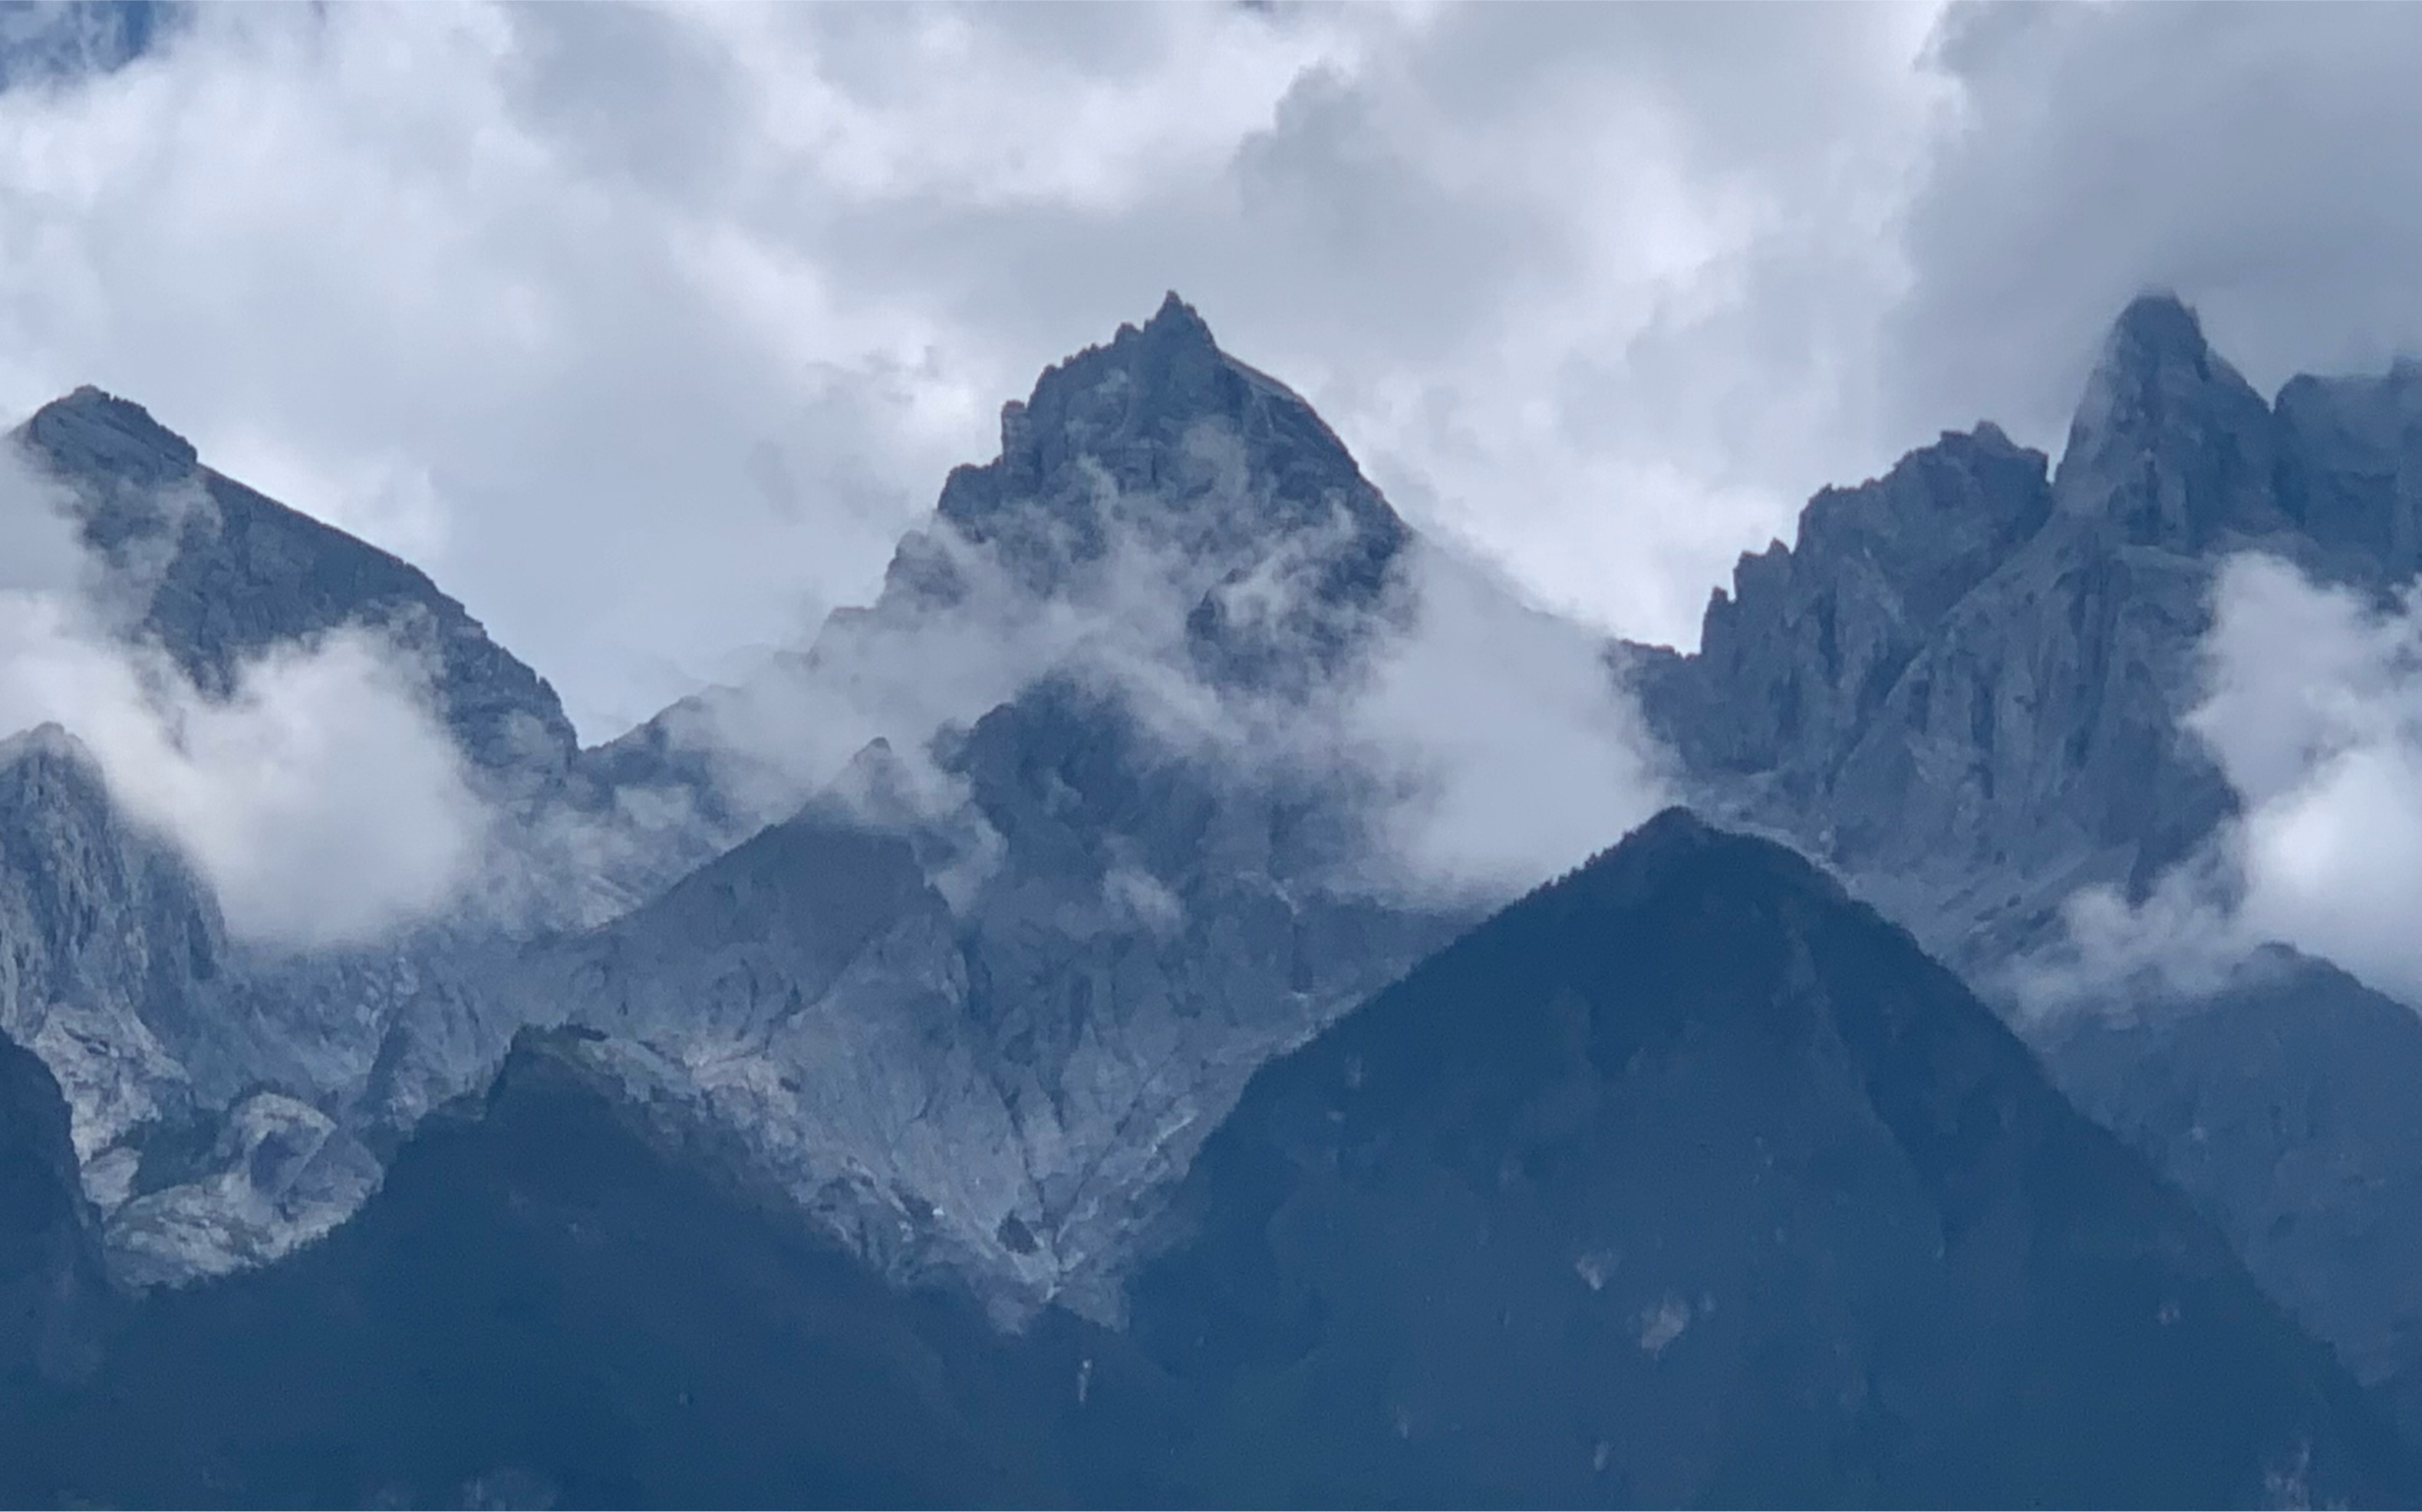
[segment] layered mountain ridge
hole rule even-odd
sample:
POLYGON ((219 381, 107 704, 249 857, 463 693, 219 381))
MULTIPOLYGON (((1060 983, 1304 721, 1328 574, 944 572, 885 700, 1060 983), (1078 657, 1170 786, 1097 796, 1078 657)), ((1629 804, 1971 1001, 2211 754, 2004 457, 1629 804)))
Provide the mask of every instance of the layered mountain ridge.
POLYGON ((117 1341, 88 1390, 52 1407, 15 1478, 44 1500, 709 1504, 2170 1504, 2402 1501, 2417 1467, 2351 1378, 2263 1298, 2214 1230, 2052 1091, 2023 1047, 1912 942, 1781 847, 1715 832, 1677 811, 1486 923, 1304 1046, 1265 1065, 1184 1180, 1116 1332, 1054 1308, 1004 1334, 956 1292, 892 1286, 751 1174, 725 1123, 659 1095, 660 1060, 600 1031, 525 1032, 490 1088, 427 1119, 359 1219, 276 1267, 154 1301, 117 1341))
MULTIPOLYGON (((135 405, 83 389, 28 421, 15 442, 71 494, 114 627, 217 698, 249 657, 351 627, 397 646, 490 807, 512 908, 471 908, 370 947, 296 955, 247 948, 168 839, 127 819, 70 732, 37 731, 0 748, 0 1030, 32 1047, 64 1094, 85 1215, 60 1296, 86 1297, 96 1252, 122 1291, 255 1271, 145 1302, 111 1378, 137 1416, 260 1323, 293 1357, 246 1356, 228 1412, 338 1384, 293 1436, 179 1439, 157 1481, 117 1480, 65 1450, 43 1485, 110 1497, 775 1499, 1528 1502, 2392 1499, 2412 1482, 2358 1389, 2259 1299, 2228 1252, 2370 1386, 2417 1381, 2406 1196, 2421 1179, 2385 1070, 2422 1056, 2414 1016, 2312 962, 2241 978, 2211 1001, 2130 997, 2025 1028, 2062 1089, 2136 1153, 2087 1126, 1958 983, 1787 854, 1673 816, 1435 957, 1500 898, 1409 889, 1378 821, 1404 795, 1317 742, 1423 614, 1425 545, 1299 396, 1224 353, 1174 294, 1153 319, 1050 370, 1003 414, 999 457, 954 472, 869 607, 843 611, 750 685, 702 692, 606 747, 578 751, 551 690, 415 569, 222 478, 135 405), (618 1371, 678 1391, 747 1332, 765 1290, 807 1276, 769 1402, 870 1390, 907 1425, 877 1464, 840 1436, 780 1463, 733 1418, 730 1478, 679 1461, 680 1414, 600 1385, 618 1371), (613 1342, 658 1267, 715 1276, 702 1312, 634 1349, 613 1342), (428 1369, 467 1372, 505 1439, 412 1394, 428 1369), (485 1355, 481 1308, 535 1320, 527 1369, 485 1355), (421 1287, 411 1266, 495 1243, 496 1269, 421 1287), (825 1353, 846 1313, 888 1320, 825 1353), (390 1433, 344 1415, 401 1402, 390 1433)), ((2422 403, 2414 375, 2292 382, 2269 404, 2210 349, 2183 304, 2150 296, 2116 323, 2057 467, 1986 423, 1810 503, 1794 545, 1745 558, 1693 653, 1608 647, 1609 685, 1635 690, 1694 807, 1799 847, 1997 1000, 2083 886, 2143 892, 2231 816, 2235 795, 2182 726, 2218 565, 2249 546, 2372 590, 2422 561, 2422 403)))
MULTIPOLYGON (((812 1208, 906 1268, 942 1262, 974 1276, 1014 1312, 1073 1284, 1104 1290, 1138 1204, 1173 1175, 1254 1066, 1386 980, 1469 912, 1391 902, 1373 889, 1357 778, 1287 758, 1207 758, 1171 719, 1208 705, 1273 716, 1349 685, 1364 649, 1419 609, 1398 566, 1411 535, 1300 398, 1219 351, 1198 314, 1172 297, 1151 321, 1045 373, 1028 402, 1005 409, 1001 458, 953 473, 931 528, 905 540, 876 604, 841 614, 758 684, 691 700, 618 743, 575 753, 553 694, 414 570, 222 479, 136 407, 87 389, 38 414, 20 441, 67 488, 130 638, 162 645, 208 695, 247 656, 342 626, 373 628, 428 665, 431 703, 497 805, 503 847, 573 902, 539 911, 543 929, 470 915, 375 948, 308 956, 223 951, 237 968, 178 984, 215 1032, 145 1063, 180 1099, 144 1110, 102 1186, 129 1279, 146 1283, 257 1264, 341 1218, 419 1115, 487 1077, 518 1027, 582 1019, 648 1038, 812 1208), (829 908, 872 909, 863 933, 821 934, 811 921, 829 908), (291 1169, 262 1192, 229 1173, 291 1169)), ((164 1032, 143 1019, 118 1036, 138 1059, 164 1032)))
POLYGON ((2058 937, 2060 906, 2084 886, 2115 885, 2139 897, 2235 811, 2235 795, 2182 720, 2203 693, 2197 657, 2218 567, 2238 550, 2261 549, 2331 579, 2379 590, 2404 579, 2415 497, 2403 482, 2422 461, 2409 368, 2383 379, 2291 380, 2273 408, 2208 345, 2195 316, 2173 296, 2148 294, 2128 307, 2108 338, 2055 470, 1989 424, 1911 454, 1881 480, 1819 495, 1801 515, 1798 544, 1743 558, 1730 591, 1715 591, 1697 654, 1642 653, 1638 679, 1653 722, 1684 756, 1700 802, 1776 833, 1846 870, 1883 907, 1959 968, 1990 976, 2014 957, 2058 937))
MULTIPOLYGON (((1802 514, 1797 545, 1743 558, 1731 591, 1713 596, 1698 654, 1634 651, 1630 666, 1652 721, 1683 755, 1694 802, 1831 862, 1859 892, 2015 1013, 2015 988, 2066 941, 2063 905, 2089 886, 2141 899, 2165 873, 2221 845, 2239 799, 2184 718, 2206 693, 2200 659, 2218 574, 2235 553, 2255 549, 2374 597, 2410 577, 2422 464, 2422 389, 2410 364, 2375 378, 2293 378, 2269 404, 2207 343, 2195 316, 2175 298, 2151 294, 2132 304, 2112 329, 2055 471, 1989 426, 1914 453, 1880 481, 1819 495, 1802 514)), ((2414 1188, 2406 1113, 2377 1079, 2422 1053, 2415 1016, 2319 962, 2247 961, 2213 994, 2151 979, 2100 984, 2070 1012, 2026 1023, 2065 1089, 2147 1153, 2227 1228, 2266 1284, 2375 1384, 2415 1380, 2422 1319, 2402 1285, 2422 1251, 2410 1227, 2414 1188)))

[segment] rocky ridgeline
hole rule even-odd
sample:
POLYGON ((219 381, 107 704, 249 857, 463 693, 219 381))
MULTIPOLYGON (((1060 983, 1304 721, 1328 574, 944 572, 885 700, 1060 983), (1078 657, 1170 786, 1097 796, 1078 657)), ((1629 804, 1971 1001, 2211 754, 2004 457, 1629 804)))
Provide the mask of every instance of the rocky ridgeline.
MULTIPOLYGON (((1408 906, 1371 887, 1360 795, 1340 772, 1208 759, 1171 733, 1172 708, 1280 716, 1330 691, 1405 622, 1412 535, 1300 398, 1219 351, 1197 314, 1173 299, 1151 321, 1048 371, 1003 417, 999 457, 952 473, 932 522, 904 541, 880 594, 749 685, 700 693, 608 746, 579 752, 551 690, 415 569, 221 478, 135 406, 84 389, 29 421, 18 442, 71 493, 123 634, 157 642, 206 691, 258 652, 351 624, 385 634, 427 668, 432 703, 495 811, 521 906, 448 921, 374 949, 275 956, 231 942, 190 868, 119 812, 70 736, 39 731, 10 745, 0 776, 0 902, 9 940, 0 1028, 39 1054, 67 1095, 82 1183, 120 1280, 148 1284, 257 1266, 340 1222, 428 1111, 485 1084, 524 1026, 580 1022, 631 1050, 631 1096, 680 1105, 734 1139, 727 1148, 896 1282, 951 1273, 1008 1316, 1055 1298, 1109 1319, 1161 1202, 1251 1078, 1468 923, 1475 910, 1408 906)), ((2056 469, 1988 424, 1911 454, 1881 480, 1817 496, 1791 545, 1744 559, 1691 656, 1631 646, 1615 654, 1701 810, 1793 842, 1990 991, 2009 961, 2054 937, 2060 904, 2084 885, 2140 890, 2207 840, 2233 805, 2221 776, 2181 730, 2218 563, 2253 544, 2342 582, 2392 584, 2422 560, 2422 372, 2292 383, 2268 404, 2211 351, 2181 305, 2147 298, 2116 324, 2056 469)), ((2298 965, 2215 1004, 2165 1004, 2037 1037, 2064 1087, 2209 1205, 2268 1286, 2373 1382, 2411 1379, 2419 1311, 2404 1302, 2422 1175, 2383 1097, 2272 1116, 2280 1087, 2327 1088, 2347 1058, 2402 1064, 2417 1033, 2411 1014, 2298 965), (2335 1173, 2327 1197, 2289 1175, 2317 1165, 2335 1173)))
POLYGON ((1683 757, 1704 805, 1770 830, 1839 867, 1935 951, 1990 985, 1999 967, 2053 935, 2060 905, 2082 886, 2113 883, 2136 895, 2209 837, 2235 804, 2219 772, 2179 721, 2201 695, 2196 659, 2217 567, 2237 551, 2257 547, 2337 580, 2382 588, 2413 574, 2422 505, 2422 370, 2402 366, 2384 378, 2294 379, 2270 405, 2208 345, 2193 313, 2172 297, 2148 295, 2129 307, 2109 336, 2055 470, 1989 424, 1909 455, 1881 480, 1820 494, 1802 513, 1797 543, 1741 559, 1732 590, 1714 593, 1696 655, 1636 652, 1637 677, 1654 721, 1683 757))

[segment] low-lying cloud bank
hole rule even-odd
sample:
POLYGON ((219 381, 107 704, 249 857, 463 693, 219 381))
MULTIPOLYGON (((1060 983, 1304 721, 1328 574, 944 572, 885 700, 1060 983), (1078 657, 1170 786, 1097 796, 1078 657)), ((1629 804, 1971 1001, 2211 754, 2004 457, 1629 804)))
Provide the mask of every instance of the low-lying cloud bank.
POLYGON ((952 585, 940 601, 900 594, 833 619, 810 654, 786 657, 742 687, 719 690, 676 712, 667 725, 676 743, 707 753, 752 821, 776 819, 833 780, 869 742, 884 739, 898 764, 883 801, 909 799, 922 820, 968 819, 966 786, 930 759, 936 734, 968 725, 1042 679, 1058 677, 1116 697, 1163 749, 1249 783, 1312 783, 1360 820, 1367 843, 1358 887, 1420 902, 1502 900, 1545 880, 1612 843, 1666 800, 1665 762, 1609 666, 1601 634, 1530 606, 1507 580, 1455 551, 1415 538, 1397 555, 1387 591, 1371 604, 1342 606, 1320 588, 1348 522, 1267 543, 1242 565, 1180 539, 1208 512, 1251 509, 1240 473, 1229 484, 1240 496, 1174 508, 1156 496, 1103 491, 1104 542, 1047 594, 1016 578, 997 554, 935 521, 905 548, 916 575, 952 585), (1294 673, 1321 667, 1320 638, 1349 621, 1363 651, 1304 684, 1226 678, 1209 669, 1192 616, 1215 600, 1222 622, 1294 673))
POLYGON ((59 494, 11 454, 0 458, 0 734, 55 722, 83 741, 100 763, 114 798, 133 817, 170 839, 214 890, 230 932, 248 942, 291 950, 365 943, 444 912, 476 880, 488 823, 454 746, 432 712, 425 672, 379 634, 354 628, 272 651, 242 667, 228 697, 205 696, 160 649, 111 633, 116 617, 59 494))
POLYGON ((90 747, 124 811, 174 842, 210 883, 239 938, 285 950, 363 945, 461 910, 502 923, 603 918, 649 887, 825 791, 878 738, 894 756, 871 815, 960 828, 967 886, 1000 850, 958 777, 933 757, 936 735, 967 727, 1044 678, 1062 678, 1116 697, 1166 751, 1214 766, 1221 780, 1311 790, 1364 837, 1353 874, 1335 883, 1418 903, 1488 903, 1516 895, 1611 843, 1666 800, 1662 759, 1608 664, 1601 634, 1530 606, 1511 583, 1455 551, 1414 539, 1398 550, 1386 591, 1369 602, 1340 603, 1323 574, 1356 543, 1351 520, 1270 534, 1235 438, 1209 426, 1192 438, 1218 495, 1174 500, 1101 482, 1101 541, 1072 555, 1063 579, 1042 589, 996 547, 968 542, 938 518, 904 548, 914 571, 952 585, 939 597, 907 588, 831 618, 810 650, 779 654, 758 677, 676 708, 662 728, 715 771, 721 798, 738 810, 717 829, 682 781, 640 780, 602 810, 569 804, 507 817, 481 799, 430 699, 430 670, 372 627, 351 627, 253 659, 224 696, 197 688, 165 652, 128 631, 143 615, 141 570, 105 573, 84 549, 68 496, 13 454, 0 468, 0 735, 54 721, 90 747), (1274 681, 1222 676, 1204 660, 1197 612, 1207 604, 1281 673, 1274 681), (1321 648, 1343 633, 1363 650, 1332 666, 1321 648))
POLYGON ((2422 1004, 2422 930, 2416 930, 2415 900, 2422 897, 2422 583, 2386 601, 2314 580, 2286 559, 2252 552, 2226 562, 2214 584, 2212 625, 2203 644, 2204 693, 2183 723, 2210 754, 2240 801, 2240 814, 2132 906, 2109 889, 2093 890, 2070 901, 2065 958, 2034 973, 2022 994, 2050 1007, 2149 978, 2186 991, 2211 986, 2258 944, 2278 941, 2332 960, 2381 990, 2422 1004))

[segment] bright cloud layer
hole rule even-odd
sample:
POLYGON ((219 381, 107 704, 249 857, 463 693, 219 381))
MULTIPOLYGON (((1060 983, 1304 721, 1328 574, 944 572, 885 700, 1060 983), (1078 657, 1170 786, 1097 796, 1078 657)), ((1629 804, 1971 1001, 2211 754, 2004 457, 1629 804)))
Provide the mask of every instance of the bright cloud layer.
POLYGON ((948 465, 987 454, 995 412, 1044 366, 1185 291, 1234 349, 1305 391, 1417 521, 1478 543, 1544 598, 1638 632, 1688 639, 1707 581, 1825 478, 1864 465, 1854 347, 1899 280, 1883 234, 1942 89, 1912 68, 1931 21, 1926 11, 1793 12, 1746 29, 1684 10, 1309 8, 496 7, 199 8, 161 51, 85 85, 0 93, 0 407, 24 411, 86 380, 143 402, 224 469, 422 562, 565 692, 589 739, 602 738, 871 591, 893 537, 929 506, 948 465))
POLYGON ((1234 350, 1307 394, 1417 525, 1476 546, 1538 599, 1625 633, 1684 643, 1735 552, 1781 534, 1816 487, 1873 474, 1940 428, 1997 417, 2024 441, 2053 444, 2101 329, 2137 288, 2177 288, 2259 384, 2299 369, 2366 368, 2422 339, 2415 158, 2377 150, 2421 126, 2407 78, 2422 13, 2406 8, 1218 6, 525 6, 198 7, 134 66, 75 83, 0 89, 0 411, 21 412, 87 380, 144 402, 226 470, 421 562, 562 691, 590 741, 807 636, 832 606, 867 599, 896 535, 929 508, 947 466, 989 454, 996 410, 1042 367, 1183 290, 1234 350), (2238 109, 2264 97, 2309 102, 2292 113, 2238 109))
POLYGON ((2245 809, 2234 844, 2244 882, 2240 922, 2255 937, 2280 939, 2327 957, 2411 1000, 2422 1000, 2422 940, 2414 930, 2413 900, 2422 896, 2422 588, 2388 606, 2370 606, 2351 591, 2317 585, 2286 562, 2259 556, 2237 559, 2225 570, 2216 593, 2214 628, 2207 644, 2211 693, 2187 722, 2214 753, 2245 809))
POLYGON ((0 466, 0 518, 8 521, 10 577, 0 583, 0 729, 13 732, 49 722, 63 726, 95 754, 117 804, 172 841, 211 885, 235 936, 275 947, 363 943, 438 913, 459 900, 482 861, 487 818, 468 788, 459 755, 431 712, 422 680, 385 641, 366 632, 335 633, 309 644, 279 648, 242 669, 228 698, 204 698, 165 656, 104 634, 82 591, 83 559, 69 526, 41 489, 12 465, 0 466))
POLYGON ((2046 1008, 2098 995, 2131 979, 2159 978, 2190 991, 2213 987, 2257 945, 2279 941, 2336 963, 2381 989, 2422 1004, 2422 938, 2414 929, 2413 899, 2422 895, 2422 584, 2385 604, 2317 580, 2277 557, 2246 553, 2226 562, 2213 586, 2213 622, 2202 646, 2204 696, 2183 722, 2217 763, 2240 803, 2240 813, 2132 906, 2107 888, 2085 890, 2067 906, 2067 938, 2056 958, 2029 963, 2019 984, 2021 996, 2046 1008))

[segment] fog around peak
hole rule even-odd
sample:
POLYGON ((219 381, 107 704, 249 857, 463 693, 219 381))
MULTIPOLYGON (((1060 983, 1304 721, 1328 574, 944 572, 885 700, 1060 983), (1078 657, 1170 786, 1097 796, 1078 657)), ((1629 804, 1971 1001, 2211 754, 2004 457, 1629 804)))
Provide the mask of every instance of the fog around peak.
POLYGON ((470 788, 462 759, 430 709, 426 672, 373 631, 347 629, 307 644, 281 646, 242 666, 228 697, 206 696, 163 652, 115 633, 114 610, 54 487, 0 447, 0 530, 6 530, 10 579, 0 587, 0 730, 58 723, 93 753, 122 812, 171 841, 212 888, 232 935, 275 950, 365 943, 440 914, 460 901, 480 867, 489 816, 470 788))
POLYGON ((2170 870, 2134 903, 2109 887, 2087 890, 2066 906, 2067 937, 2050 959, 2031 963, 2021 991, 2040 1008, 2113 994, 2131 982, 2156 982, 2185 992, 2210 990, 2258 947, 2275 941, 2336 962, 2381 991, 2422 1004, 2422 943, 2412 928, 2410 901, 2422 887, 2422 586, 2409 586, 2385 603, 2323 581, 2277 556, 2249 551, 2226 561, 2213 584, 2211 625, 2202 644, 2203 691, 2182 726, 2218 765, 2240 807, 2206 845, 2170 870))

